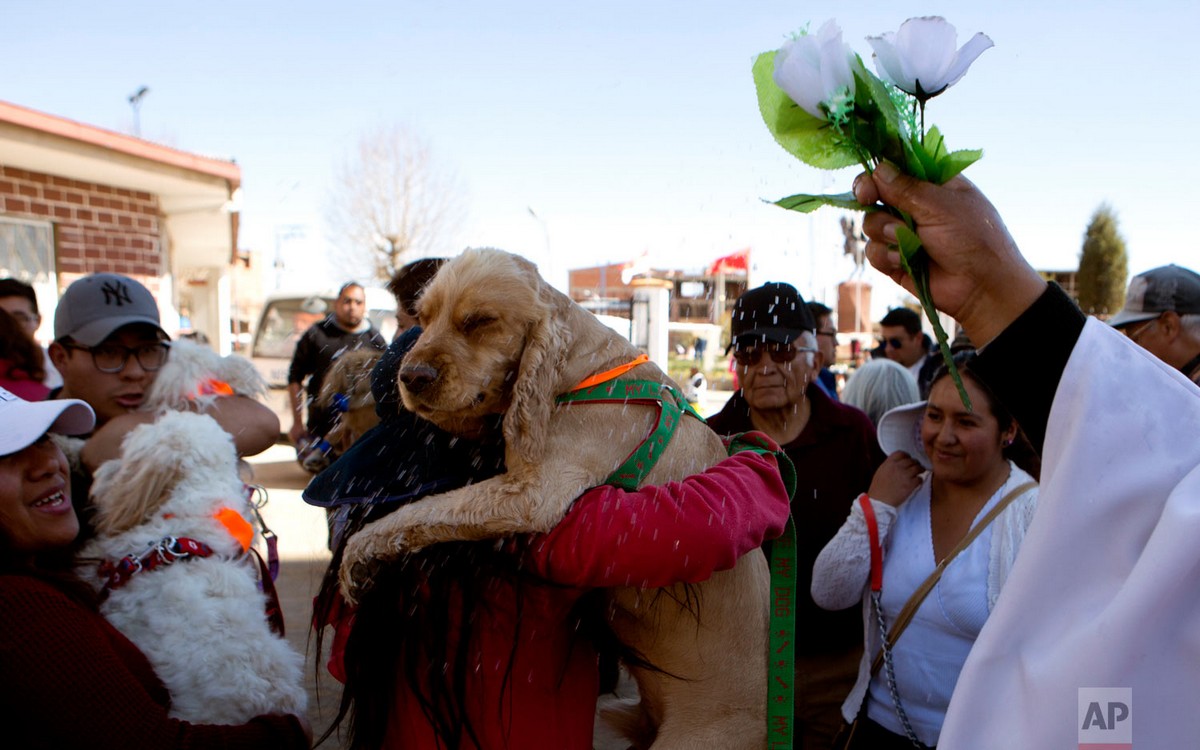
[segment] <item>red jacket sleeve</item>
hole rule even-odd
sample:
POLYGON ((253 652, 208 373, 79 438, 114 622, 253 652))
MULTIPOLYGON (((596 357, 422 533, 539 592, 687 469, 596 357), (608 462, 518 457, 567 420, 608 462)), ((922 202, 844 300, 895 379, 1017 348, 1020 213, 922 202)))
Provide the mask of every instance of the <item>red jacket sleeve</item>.
POLYGON ((141 652, 107 625, 99 614, 79 605, 48 584, 21 576, 2 576, 0 582, 0 695, 4 697, 5 735, 22 747, 85 747, 100 750, 151 748, 174 750, 277 748, 309 748, 309 743, 295 717, 263 716, 241 726, 200 726, 168 718, 166 706, 152 695, 146 681, 153 681, 155 689, 162 689, 141 652))
POLYGON ((774 456, 743 451, 702 473, 659 487, 648 487, 632 492, 608 486, 594 488, 579 498, 565 517, 550 533, 531 537, 526 563, 531 571, 562 584, 585 588, 620 586, 656 588, 679 582, 696 583, 708 578, 715 572, 731 568, 739 557, 782 533, 789 514, 789 499, 774 456))

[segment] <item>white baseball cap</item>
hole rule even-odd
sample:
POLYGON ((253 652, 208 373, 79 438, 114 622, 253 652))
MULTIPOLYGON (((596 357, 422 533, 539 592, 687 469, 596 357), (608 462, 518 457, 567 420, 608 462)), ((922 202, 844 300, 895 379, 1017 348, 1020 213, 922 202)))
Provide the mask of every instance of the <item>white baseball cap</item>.
POLYGON ((896 451, 903 451, 916 460, 926 469, 931 469, 931 462, 925 451, 921 437, 921 427, 927 402, 923 401, 890 409, 880 419, 877 430, 877 439, 886 456, 896 451))
POLYGON ((37 441, 48 431, 66 435, 78 435, 90 432, 95 424, 94 412, 86 402, 75 399, 68 399, 34 402, 27 401, 0 387, 0 423, 5 426, 0 432, 0 456, 5 456, 18 452, 37 441))

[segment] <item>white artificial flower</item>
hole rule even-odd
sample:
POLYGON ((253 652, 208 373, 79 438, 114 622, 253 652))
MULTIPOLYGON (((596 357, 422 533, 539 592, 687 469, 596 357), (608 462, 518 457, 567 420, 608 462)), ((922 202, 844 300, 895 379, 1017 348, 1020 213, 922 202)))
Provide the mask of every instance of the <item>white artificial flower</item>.
POLYGON ((784 45, 775 56, 773 77, 776 85, 804 110, 818 119, 828 119, 828 102, 837 99, 853 98, 855 88, 851 64, 853 53, 843 41, 841 29, 831 20, 822 25, 815 35, 803 34, 784 45))
POLYGON ((969 67, 982 52, 994 45, 984 33, 977 33, 961 48, 956 49, 957 36, 955 27, 943 18, 934 16, 911 18, 904 22, 896 33, 889 32, 877 37, 867 37, 875 53, 876 67, 881 77, 922 101, 937 95, 961 79, 969 67))

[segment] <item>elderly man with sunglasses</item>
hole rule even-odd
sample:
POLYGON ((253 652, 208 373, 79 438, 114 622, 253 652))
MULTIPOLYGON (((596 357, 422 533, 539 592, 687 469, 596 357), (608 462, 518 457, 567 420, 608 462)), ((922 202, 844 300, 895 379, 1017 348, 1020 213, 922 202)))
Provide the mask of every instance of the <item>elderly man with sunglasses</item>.
MULTIPOLYGON (((79 452, 80 463, 73 461, 73 497, 77 504, 86 501, 91 472, 101 463, 118 455, 123 436, 139 424, 153 420, 156 415, 139 411, 148 390, 169 357, 169 337, 161 327, 157 303, 148 289, 131 278, 109 272, 85 276, 71 284, 61 297, 55 313, 55 339, 48 349, 51 359, 63 378, 63 387, 51 393, 51 398, 76 398, 89 403, 96 415, 96 430, 79 452)), ((271 446, 279 434, 279 422, 270 409, 249 397, 235 396, 215 400, 206 410, 232 437, 240 455, 253 455, 271 446)))
POLYGON ((754 430, 765 432, 778 442, 797 468, 797 487, 791 507, 797 531, 796 682, 796 748, 828 748, 841 725, 840 705, 855 683, 862 646, 861 607, 832 612, 819 608, 811 598, 811 577, 814 560, 846 520, 855 497, 867 490, 874 472, 884 458, 876 440, 873 424, 863 412, 831 400, 815 382, 824 360, 817 346, 814 317, 795 288, 788 284, 772 282, 746 292, 734 305, 731 318, 732 350, 741 387, 719 413, 707 420, 710 427, 722 435, 754 430))

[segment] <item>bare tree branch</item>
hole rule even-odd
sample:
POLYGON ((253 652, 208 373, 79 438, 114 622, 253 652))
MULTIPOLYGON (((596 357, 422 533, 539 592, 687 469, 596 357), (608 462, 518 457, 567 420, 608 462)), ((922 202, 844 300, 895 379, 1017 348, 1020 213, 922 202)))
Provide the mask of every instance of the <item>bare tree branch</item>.
POLYGON ((404 264, 419 257, 448 253, 456 231, 464 222, 466 211, 465 193, 454 174, 435 164, 428 141, 410 129, 392 124, 367 133, 359 139, 356 150, 335 170, 333 190, 329 199, 327 218, 343 261, 355 267, 369 266, 376 280, 386 281, 404 264))

